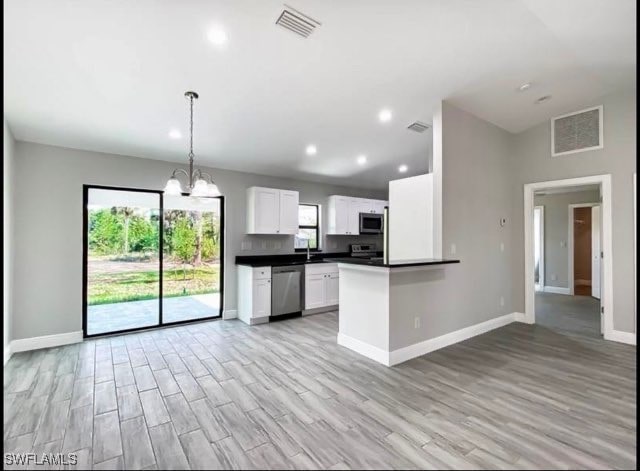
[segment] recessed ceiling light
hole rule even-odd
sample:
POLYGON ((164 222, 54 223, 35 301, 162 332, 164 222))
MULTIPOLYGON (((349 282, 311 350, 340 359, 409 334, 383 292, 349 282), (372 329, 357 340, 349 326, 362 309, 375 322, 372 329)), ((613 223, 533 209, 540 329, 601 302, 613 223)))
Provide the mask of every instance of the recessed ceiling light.
POLYGON ((181 139, 182 137, 182 135, 180 131, 176 129, 171 129, 169 132, 169 137, 172 139, 181 139))
POLYGON ((306 154, 311 156, 312 155, 316 155, 317 151, 317 147, 314 145, 308 145, 305 150, 306 154))
POLYGON ((408 170, 408 166, 403 164, 398 167, 398 171, 401 173, 406 173, 408 170))
POLYGON ((207 37, 211 43, 219 47, 223 46, 227 43, 228 39, 227 33, 222 29, 218 27, 214 27, 209 30, 207 37))
POLYGON ((522 92, 528 90, 531 86, 532 84, 529 82, 525 82, 527 83, 524 83, 518 87, 518 90, 522 92))
POLYGON ((391 110, 385 108, 380 111, 378 115, 379 120, 384 123, 389 122, 392 118, 392 114, 391 110))
POLYGON ((365 155, 361 155, 357 157, 357 162, 359 165, 363 165, 367 163, 367 158, 365 155))
POLYGON ((534 103, 536 104, 540 104, 550 100, 553 97, 550 95, 546 95, 537 99, 534 103))

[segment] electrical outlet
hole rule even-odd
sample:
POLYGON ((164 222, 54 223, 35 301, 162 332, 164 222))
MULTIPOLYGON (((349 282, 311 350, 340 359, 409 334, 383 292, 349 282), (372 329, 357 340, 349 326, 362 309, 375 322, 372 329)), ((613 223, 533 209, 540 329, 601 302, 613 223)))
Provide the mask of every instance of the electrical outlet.
POLYGON ((453 244, 452 242, 450 251, 451 255, 455 255, 456 253, 456 244, 453 244))
POLYGON ((504 244, 502 241, 500 244, 500 251, 503 252, 504 252, 504 244))
POLYGON ((414 328, 416 329, 420 328, 420 317, 415 317, 414 320, 414 328))
POLYGON ((567 242, 563 240, 560 242, 560 246, 563 248, 567 247, 567 242))
POLYGON ((504 297, 502 295, 500 298, 500 306, 503 307, 504 307, 505 303, 504 297))
POLYGON ((557 281, 557 276, 556 274, 552 274, 551 276, 551 280, 553 281, 557 281))

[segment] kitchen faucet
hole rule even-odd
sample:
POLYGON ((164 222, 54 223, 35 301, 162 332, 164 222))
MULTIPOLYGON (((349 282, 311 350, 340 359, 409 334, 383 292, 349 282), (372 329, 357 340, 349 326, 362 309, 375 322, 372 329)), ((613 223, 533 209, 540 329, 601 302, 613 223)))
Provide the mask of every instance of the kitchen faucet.
POLYGON ((307 261, 310 261, 311 257, 310 256, 310 240, 311 239, 307 238, 307 261))

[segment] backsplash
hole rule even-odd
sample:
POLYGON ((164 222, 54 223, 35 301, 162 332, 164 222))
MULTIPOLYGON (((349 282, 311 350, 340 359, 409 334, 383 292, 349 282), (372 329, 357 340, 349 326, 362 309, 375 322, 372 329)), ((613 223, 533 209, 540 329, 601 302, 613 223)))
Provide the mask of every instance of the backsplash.
MULTIPOLYGON (((287 254, 294 253, 294 236, 264 235, 244 235, 239 242, 239 246, 235 252, 238 255, 256 255, 279 254, 287 254)), ((355 236, 333 235, 325 235, 322 237, 323 243, 320 250, 323 252, 348 252, 350 244, 374 244, 382 251, 383 236, 355 236)))

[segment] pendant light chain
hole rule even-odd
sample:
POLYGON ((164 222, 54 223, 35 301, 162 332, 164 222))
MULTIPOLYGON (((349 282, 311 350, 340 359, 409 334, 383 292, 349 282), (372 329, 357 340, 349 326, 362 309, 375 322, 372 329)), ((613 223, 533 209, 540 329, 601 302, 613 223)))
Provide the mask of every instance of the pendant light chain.
POLYGON ((190 136, 188 157, 189 159, 189 167, 188 171, 179 168, 174 170, 164 189, 164 193, 173 196, 180 196, 183 192, 177 176, 181 174, 188 178, 189 192, 190 196, 197 197, 215 197, 222 196, 211 175, 205 172, 200 169, 194 170, 193 132, 194 128, 194 100, 198 100, 199 96, 195 91, 188 91, 184 94, 190 101, 190 115, 189 130, 190 136))

